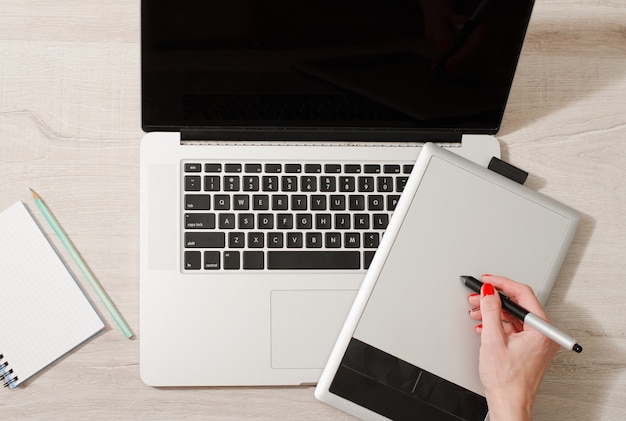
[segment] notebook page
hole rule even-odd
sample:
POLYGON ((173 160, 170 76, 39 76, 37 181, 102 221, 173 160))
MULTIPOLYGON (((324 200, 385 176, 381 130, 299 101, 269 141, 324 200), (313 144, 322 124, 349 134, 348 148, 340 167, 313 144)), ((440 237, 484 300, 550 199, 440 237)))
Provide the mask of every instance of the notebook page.
POLYGON ((0 351, 8 365, 4 370, 13 369, 10 378, 19 377, 12 387, 17 385, 102 330, 104 326, 101 320, 23 204, 18 202, 0 214, 0 290, 3 298, 0 307, 0 351))

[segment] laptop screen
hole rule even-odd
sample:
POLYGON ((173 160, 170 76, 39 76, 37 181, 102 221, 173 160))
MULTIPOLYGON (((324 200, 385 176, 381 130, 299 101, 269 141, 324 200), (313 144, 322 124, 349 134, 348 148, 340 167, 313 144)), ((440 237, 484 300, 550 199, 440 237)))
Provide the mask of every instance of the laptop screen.
POLYGON ((142 0, 142 123, 144 131, 195 129, 212 130, 237 129, 244 140, 246 131, 262 130, 280 133, 279 129, 349 131, 354 140, 369 139, 372 132, 381 140, 398 140, 396 134, 421 132, 496 133, 500 125, 534 0, 313 0, 202 0, 142 0))

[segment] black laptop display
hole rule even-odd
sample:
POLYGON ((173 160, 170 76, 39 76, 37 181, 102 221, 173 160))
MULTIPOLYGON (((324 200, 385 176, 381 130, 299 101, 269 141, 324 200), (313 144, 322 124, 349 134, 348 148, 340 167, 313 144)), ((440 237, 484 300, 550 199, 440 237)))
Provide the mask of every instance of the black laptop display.
POLYGON ((334 0, 298 1, 286 0, 192 1, 143 0, 142 5, 142 34, 143 128, 147 131, 181 130, 187 128, 203 129, 221 139, 236 129, 238 138, 261 138, 264 131, 272 130, 271 138, 276 139, 275 127, 287 128, 286 136, 316 137, 314 129, 333 132, 335 141, 341 139, 341 133, 354 140, 413 140, 415 131, 478 133, 494 134, 499 128, 533 2, 529 0, 394 0, 390 1, 334 0))

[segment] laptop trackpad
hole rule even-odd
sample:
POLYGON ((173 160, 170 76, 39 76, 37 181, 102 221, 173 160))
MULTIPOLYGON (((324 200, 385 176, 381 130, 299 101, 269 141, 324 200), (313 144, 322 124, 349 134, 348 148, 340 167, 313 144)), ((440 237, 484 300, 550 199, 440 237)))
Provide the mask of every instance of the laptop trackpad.
POLYGON ((309 290, 305 291, 277 290, 271 292, 271 359, 273 368, 323 368, 326 362, 356 295, 357 290, 337 290, 321 291, 309 290))

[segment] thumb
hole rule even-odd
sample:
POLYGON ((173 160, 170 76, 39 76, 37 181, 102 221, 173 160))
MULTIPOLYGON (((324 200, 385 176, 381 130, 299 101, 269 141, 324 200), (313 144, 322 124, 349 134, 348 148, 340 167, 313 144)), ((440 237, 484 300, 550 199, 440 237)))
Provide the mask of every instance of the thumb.
POLYGON ((503 343, 506 337, 502 324, 501 314, 502 310, 502 306, 499 294, 495 290, 492 284, 486 283, 481 288, 480 308, 482 316, 482 327, 481 340, 484 344, 486 342, 496 343, 498 342, 503 343))

